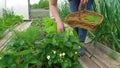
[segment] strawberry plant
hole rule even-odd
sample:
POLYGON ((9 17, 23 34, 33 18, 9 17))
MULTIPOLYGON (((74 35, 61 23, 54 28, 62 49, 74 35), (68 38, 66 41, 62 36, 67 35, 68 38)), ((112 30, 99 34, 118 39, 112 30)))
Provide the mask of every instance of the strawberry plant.
POLYGON ((15 31, 15 34, 11 41, 6 45, 6 47, 5 51, 1 51, 0 53, 0 57, 2 57, 0 64, 0 68, 28 68, 29 64, 32 63, 37 63, 37 56, 36 58, 37 54, 34 52, 36 52, 35 49, 35 45, 34 47, 35 43, 35 39, 36 41, 38 37, 40 32, 39 28, 35 27, 31 27, 26 30, 27 31, 20 32, 16 31, 18 32, 15 31))
POLYGON ((38 49, 41 49, 39 50, 43 52, 39 53, 41 54, 39 55, 43 57, 39 59, 41 60, 39 61, 43 61, 43 65, 47 67, 45 68, 55 68, 53 67, 62 68, 60 67, 65 68, 74 68, 72 67, 76 68, 80 68, 81 66, 79 62, 78 63, 79 51, 81 43, 80 45, 78 38, 73 35, 67 35, 67 33, 65 30, 64 32, 55 34, 55 33, 46 34, 48 35, 42 40, 42 44, 41 44, 42 46, 38 49))
MULTIPOLYGON (((42 37, 41 39, 42 35, 41 34, 44 30, 41 30, 40 27, 31 26, 30 28, 29 28, 25 31, 21 32, 15 31, 14 35, 11 41, 6 45, 6 49, 5 50, 0 52, 0 58, 1 56, 0 63, 0 67, 3 68, 36 68, 69 68, 81 68, 81 66, 78 60, 79 54, 79 50, 81 46, 81 42, 80 44, 78 37, 75 35, 74 31, 71 31, 66 28, 64 32, 58 33, 55 31, 54 33, 54 30, 47 33, 46 34, 43 39, 42 37)), ((46 20, 45 18, 44 20, 44 24, 45 22, 45 20, 47 21, 47 25, 50 25, 46 28, 48 28, 53 25, 49 24, 52 23, 56 24, 55 21, 52 20, 48 18, 46 20)), ((46 29, 45 24, 44 25, 43 29, 46 29)))

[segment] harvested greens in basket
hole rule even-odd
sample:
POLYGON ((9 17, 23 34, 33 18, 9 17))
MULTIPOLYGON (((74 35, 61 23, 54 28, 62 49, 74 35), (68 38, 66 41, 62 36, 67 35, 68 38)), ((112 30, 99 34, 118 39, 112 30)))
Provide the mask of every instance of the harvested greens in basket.
POLYGON ((96 23, 100 21, 100 17, 95 16, 91 15, 89 15, 82 18, 82 19, 87 21, 96 23))

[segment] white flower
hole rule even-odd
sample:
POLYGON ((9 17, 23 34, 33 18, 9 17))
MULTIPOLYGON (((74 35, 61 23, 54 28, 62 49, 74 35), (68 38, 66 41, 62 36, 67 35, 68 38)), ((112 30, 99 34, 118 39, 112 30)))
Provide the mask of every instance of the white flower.
POLYGON ((77 54, 77 52, 74 53, 77 54))
POLYGON ((47 56, 48 61, 50 58, 50 56, 47 56))
POLYGON ((52 50, 54 55, 55 53, 56 55, 56 51, 54 50, 52 50))
POLYGON ((60 57, 64 57, 65 55, 64 51, 62 54, 59 54, 60 57))
POLYGON ((62 53, 62 56, 65 56, 65 53, 62 53))
POLYGON ((52 52, 55 54, 56 54, 56 51, 52 52))
POLYGON ((59 54, 60 57, 62 57, 62 54, 59 54))

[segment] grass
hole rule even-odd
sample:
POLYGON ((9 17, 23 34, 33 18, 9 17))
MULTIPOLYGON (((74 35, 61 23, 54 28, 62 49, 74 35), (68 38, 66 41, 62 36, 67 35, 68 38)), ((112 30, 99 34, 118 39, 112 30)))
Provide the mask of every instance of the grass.
POLYGON ((120 40, 119 42, 120 38, 120 30, 119 26, 120 28, 120 22, 119 24, 120 20, 120 16, 119 18, 120 13, 119 10, 120 12, 119 7, 120 9, 120 5, 119 2, 120 4, 119 0, 101 0, 97 2, 97 0, 95 0, 93 6, 94 11, 102 14, 104 17, 103 23, 100 23, 102 24, 98 27, 97 28, 96 30, 92 32, 94 36, 94 38, 93 36, 94 41, 99 42, 109 47, 118 52, 120 52, 120 40), (113 5, 110 5, 111 4, 113 5))
POLYGON ((109 53, 108 56, 114 60, 117 60, 119 57, 120 56, 113 52, 109 53))

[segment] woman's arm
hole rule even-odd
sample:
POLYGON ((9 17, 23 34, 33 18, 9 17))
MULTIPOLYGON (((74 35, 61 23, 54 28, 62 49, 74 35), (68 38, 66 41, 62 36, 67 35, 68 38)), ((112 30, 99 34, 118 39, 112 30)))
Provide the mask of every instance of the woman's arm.
POLYGON ((57 23, 57 31, 60 32, 64 31, 64 26, 58 13, 57 6, 57 0, 49 0, 50 11, 51 11, 57 23))

